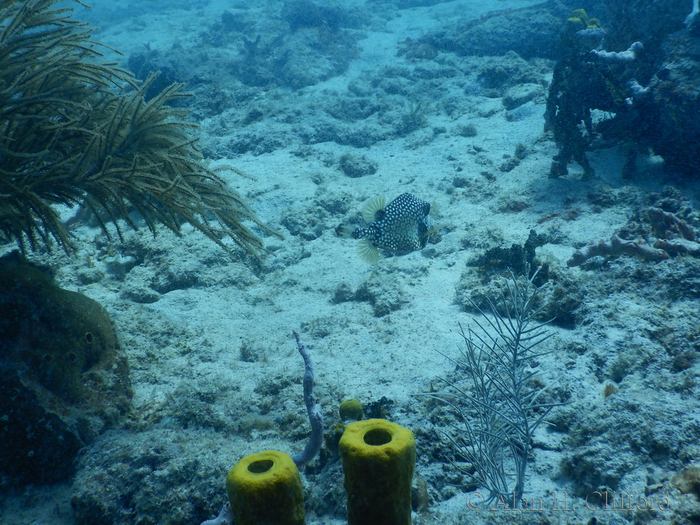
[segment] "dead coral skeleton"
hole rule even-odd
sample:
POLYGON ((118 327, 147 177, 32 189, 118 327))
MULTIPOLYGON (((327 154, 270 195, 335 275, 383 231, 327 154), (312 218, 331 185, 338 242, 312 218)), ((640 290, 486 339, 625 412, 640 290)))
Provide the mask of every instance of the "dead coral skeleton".
POLYGON ((617 63, 630 62, 634 61, 643 49, 643 44, 640 42, 634 42, 627 50, 620 52, 610 52, 602 50, 593 50, 590 52, 603 62, 608 63, 617 63))
POLYGON ((659 261, 668 259, 672 256, 685 254, 700 257, 700 243, 696 241, 697 237, 696 233, 691 226, 674 214, 655 207, 651 207, 644 211, 656 236, 656 240, 650 244, 642 240, 624 240, 614 233, 608 241, 603 240, 593 241, 575 252, 567 262, 568 267, 578 266, 594 256, 615 257, 623 254, 639 257, 646 260, 659 261))
POLYGON ((640 257, 644 259, 656 261, 664 260, 669 258, 668 254, 662 250, 654 248, 642 242, 622 240, 614 233, 608 241, 600 240, 596 242, 592 242, 575 252, 567 262, 567 266, 571 267, 578 266, 582 264, 589 259, 596 256, 602 256, 606 257, 617 256, 624 254, 640 257))

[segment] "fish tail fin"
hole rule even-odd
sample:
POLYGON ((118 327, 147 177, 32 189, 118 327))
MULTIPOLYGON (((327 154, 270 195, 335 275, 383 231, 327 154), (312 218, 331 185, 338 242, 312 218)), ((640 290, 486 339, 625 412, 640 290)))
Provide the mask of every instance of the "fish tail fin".
POLYGON ((338 237, 345 238, 356 238, 355 233, 356 229, 352 226, 347 224, 342 224, 335 227, 335 232, 338 237))

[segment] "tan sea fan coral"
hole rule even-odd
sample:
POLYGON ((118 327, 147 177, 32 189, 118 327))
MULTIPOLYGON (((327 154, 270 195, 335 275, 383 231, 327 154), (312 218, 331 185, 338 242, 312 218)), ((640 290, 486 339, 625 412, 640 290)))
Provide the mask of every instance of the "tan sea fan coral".
POLYGON ((184 95, 180 84, 173 84, 148 102, 144 96, 154 77, 140 84, 115 64, 96 61, 102 56, 87 24, 71 20, 71 10, 57 5, 57 0, 0 0, 0 242, 16 241, 24 251, 27 242, 32 250, 56 243, 67 251, 72 249, 71 237, 55 209, 55 204, 78 205, 93 210, 108 235, 107 223, 113 223, 121 239, 119 219, 136 228, 130 213, 137 210, 154 234, 159 223, 178 233, 182 222, 188 222, 222 247, 230 249, 223 239, 227 236, 247 252, 258 254, 263 248, 261 240, 242 223, 249 221, 270 232, 235 191, 215 172, 204 165, 193 134, 194 123, 186 121, 186 111, 166 104, 184 95))

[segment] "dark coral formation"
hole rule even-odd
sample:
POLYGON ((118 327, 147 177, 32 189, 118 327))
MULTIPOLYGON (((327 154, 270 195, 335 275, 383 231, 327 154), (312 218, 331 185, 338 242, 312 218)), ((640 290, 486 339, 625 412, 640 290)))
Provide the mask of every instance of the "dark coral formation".
POLYGON ((700 89, 700 34, 695 34, 689 29, 672 36, 665 42, 662 48, 664 59, 649 86, 657 118, 656 134, 650 144, 655 152, 663 157, 669 167, 693 178, 698 178, 700 171, 700 89))
POLYGON ((0 473, 12 480, 29 483, 50 483, 66 478, 73 470, 73 461, 80 448, 93 441, 97 435, 114 426, 130 408, 132 395, 127 360, 120 347, 105 310, 95 301, 81 294, 60 289, 48 274, 11 256, 0 259, 0 413, 4 415, 0 423, 0 473))
POLYGON ((546 120, 560 149, 553 162, 550 176, 557 177, 567 174, 567 165, 576 161, 583 169, 585 179, 594 176, 586 155, 586 151, 618 144, 629 144, 629 149, 623 176, 633 176, 637 152, 644 148, 662 157, 669 173, 695 178, 700 167, 700 125, 696 117, 700 110, 700 63, 700 35, 693 24, 683 25, 684 18, 690 10, 690 2, 638 0, 630 3, 609 2, 607 16, 602 25, 582 10, 574 11, 568 21, 561 40, 562 56, 555 67, 548 100, 546 120), (606 117, 596 121, 591 114, 595 109, 607 113, 606 117))
POLYGON ((593 50, 601 41, 605 32, 597 19, 589 18, 584 10, 580 9, 571 13, 561 37, 562 56, 554 68, 547 104, 545 130, 551 130, 560 152, 554 157, 550 173, 551 178, 567 175, 567 165, 575 161, 583 168, 584 178, 591 178, 594 173, 585 152, 590 149, 594 135, 598 130, 593 121, 592 110, 599 110, 627 116, 628 112, 624 83, 630 76, 628 62, 600 60, 593 50))
MULTIPOLYGON (((538 269, 535 263, 536 249, 547 242, 546 236, 537 234, 534 230, 531 230, 527 239, 523 245, 513 244, 509 247, 496 247, 489 249, 482 255, 469 262, 468 265, 479 267, 481 273, 491 277, 494 273, 505 275, 509 271, 518 276, 525 276, 529 278, 538 269)), ((540 271, 540 278, 536 284, 541 284, 546 281, 546 272, 540 271)))

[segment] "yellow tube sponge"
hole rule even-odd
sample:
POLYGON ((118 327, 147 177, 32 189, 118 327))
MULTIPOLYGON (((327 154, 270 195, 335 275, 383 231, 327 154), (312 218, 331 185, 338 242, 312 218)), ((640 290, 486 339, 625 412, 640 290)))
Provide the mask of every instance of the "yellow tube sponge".
POLYGON ((248 455, 237 462, 227 475, 226 482, 228 495, 236 525, 304 525, 305 521, 304 505, 301 478, 298 470, 290 455, 277 451, 264 451, 264 452, 248 455))
POLYGON ((347 424, 339 445, 345 477, 345 487, 348 499, 348 525, 411 525, 411 486, 416 454, 415 443, 413 433, 397 424, 381 419, 371 419, 347 424))

